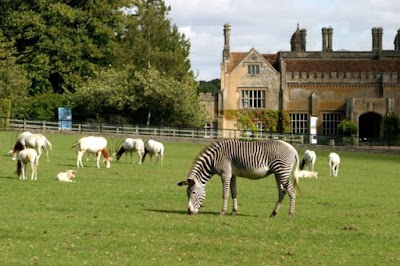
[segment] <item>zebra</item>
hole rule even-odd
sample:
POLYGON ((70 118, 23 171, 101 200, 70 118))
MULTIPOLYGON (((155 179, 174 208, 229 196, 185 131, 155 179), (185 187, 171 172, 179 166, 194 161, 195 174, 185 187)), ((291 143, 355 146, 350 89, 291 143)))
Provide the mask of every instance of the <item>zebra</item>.
POLYGON ((238 210, 236 182, 237 176, 253 179, 260 179, 274 173, 279 193, 278 200, 270 217, 276 216, 287 191, 290 199, 289 217, 294 216, 296 189, 301 190, 298 186, 298 177, 295 173, 293 185, 290 180, 290 176, 293 166, 296 160, 296 165, 295 172, 299 170, 299 157, 295 148, 290 144, 281 140, 251 141, 244 141, 231 139, 213 143, 204 149, 197 157, 194 162, 186 180, 176 183, 180 186, 187 185, 188 209, 188 214, 197 214, 206 196, 205 189, 205 185, 214 174, 220 174, 223 186, 223 203, 220 215, 225 215, 227 209, 229 193, 230 188, 233 204, 233 209, 232 214, 235 215, 238 210))

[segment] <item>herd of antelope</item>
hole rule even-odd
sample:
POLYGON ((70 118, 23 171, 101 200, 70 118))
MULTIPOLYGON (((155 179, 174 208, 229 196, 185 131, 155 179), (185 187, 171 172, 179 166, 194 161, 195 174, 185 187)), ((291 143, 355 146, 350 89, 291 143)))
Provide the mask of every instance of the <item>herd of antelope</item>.
MULTIPOLYGON (((49 149, 53 148, 49 140, 42 134, 34 134, 30 132, 24 132, 18 136, 13 148, 10 152, 12 160, 17 160, 17 174, 20 179, 27 179, 27 166, 30 165, 31 169, 31 180, 37 180, 37 171, 40 159, 43 149, 46 154, 47 162, 49 162, 49 149)), ((136 151, 139 156, 138 164, 142 164, 147 154, 150 154, 150 163, 153 164, 152 159, 154 155, 156 158, 155 165, 160 157, 160 165, 163 166, 164 149, 164 145, 160 142, 150 139, 146 143, 141 139, 126 138, 115 155, 118 162, 124 152, 130 153, 132 159, 132 153, 136 151)), ((85 152, 89 155, 93 153, 96 157, 97 168, 100 168, 100 160, 102 155, 106 168, 110 168, 112 159, 109 153, 107 138, 96 136, 87 136, 79 139, 71 148, 76 148, 77 154, 77 167, 83 167, 82 159, 85 152)), ((60 172, 54 179, 65 182, 74 182, 75 175, 75 171, 70 169, 65 172, 60 172)))
MULTIPOLYGON (((17 174, 20 179, 27 179, 27 166, 30 165, 32 171, 31 176, 31 180, 37 180, 37 170, 39 163, 39 159, 42 154, 42 150, 45 150, 47 162, 49 162, 49 149, 53 148, 49 140, 42 134, 35 134, 28 132, 24 132, 19 135, 13 148, 10 152, 12 160, 17 160, 17 174)), ((164 149, 164 145, 160 142, 150 139, 146 143, 141 139, 126 138, 120 146, 117 152, 113 154, 118 161, 125 152, 125 160, 129 152, 132 157, 133 152, 137 152, 139 158, 137 163, 142 165, 148 153, 150 157, 150 163, 153 164, 153 156, 156 157, 155 165, 160 157, 160 165, 163 166, 164 149)), ((84 166, 82 161, 84 153, 95 155, 97 168, 100 168, 100 160, 102 156, 107 169, 110 168, 112 159, 109 153, 107 139, 99 136, 87 136, 79 139, 72 147, 75 147, 77 152, 77 160, 76 164, 78 168, 84 166)), ((300 170, 294 174, 298 177, 318 178, 318 173, 314 171, 314 167, 317 157, 315 152, 310 150, 306 150, 302 158, 300 165, 300 170)), ((328 162, 330 170, 330 175, 337 176, 340 162, 340 156, 333 152, 329 154, 328 162)), ((59 181, 70 182, 74 182, 75 174, 75 170, 68 170, 65 172, 61 172, 54 178, 59 181)))

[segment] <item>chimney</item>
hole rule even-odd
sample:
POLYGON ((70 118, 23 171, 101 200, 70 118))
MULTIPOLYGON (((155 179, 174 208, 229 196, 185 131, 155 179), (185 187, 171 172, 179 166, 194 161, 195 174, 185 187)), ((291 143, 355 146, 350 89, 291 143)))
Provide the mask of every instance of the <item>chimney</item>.
POLYGON ((381 51, 382 51, 382 44, 383 30, 380 26, 378 29, 378 50, 381 51))
POLYGON ((224 41, 223 58, 223 62, 226 61, 228 61, 230 56, 230 37, 231 25, 227 23, 224 26, 224 41))
POLYGON ((394 44, 394 50, 400 50, 400 29, 398 29, 397 34, 395 37, 394 44))
POLYGON ((372 50, 375 51, 381 51, 382 49, 382 42, 383 30, 380 26, 379 28, 374 27, 373 29, 372 27, 372 50))
POLYGON ((333 43, 332 45, 333 39, 333 30, 330 26, 327 30, 328 40, 328 51, 333 51, 333 43))
POLYGON ((323 27, 322 30, 322 51, 332 51, 332 40, 333 30, 330 26, 329 28, 323 27))
POLYGON ((306 49, 306 40, 307 30, 303 28, 303 30, 302 28, 300 32, 301 38, 301 51, 304 51, 305 53, 306 49))
POLYGON ((322 51, 327 51, 328 44, 327 41, 327 29, 328 28, 324 27, 322 29, 322 51))

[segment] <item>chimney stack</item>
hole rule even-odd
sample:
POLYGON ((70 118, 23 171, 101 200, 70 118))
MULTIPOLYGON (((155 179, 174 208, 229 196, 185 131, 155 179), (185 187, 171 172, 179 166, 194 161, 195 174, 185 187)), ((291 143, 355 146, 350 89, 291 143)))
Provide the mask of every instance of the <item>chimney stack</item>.
POLYGON ((304 28, 300 30, 301 40, 301 51, 304 51, 305 53, 306 49, 306 40, 307 30, 304 28))
POLYGON ((223 62, 226 61, 228 61, 230 56, 230 37, 231 25, 227 23, 224 26, 224 41, 223 58, 223 62))
POLYGON ((379 28, 375 27, 373 28, 372 29, 372 50, 375 51, 381 51, 382 49, 382 42, 383 30, 380 26, 379 28))
POLYGON ((322 30, 322 51, 331 51, 333 50, 332 47, 333 29, 330 27, 329 28, 323 27, 322 30))

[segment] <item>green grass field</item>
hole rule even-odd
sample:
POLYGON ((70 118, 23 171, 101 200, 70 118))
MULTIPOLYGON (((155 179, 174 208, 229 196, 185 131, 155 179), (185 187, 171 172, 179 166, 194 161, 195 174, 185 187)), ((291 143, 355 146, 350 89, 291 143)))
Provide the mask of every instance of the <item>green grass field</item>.
MULTIPOLYGON (((48 164, 43 156, 40 161, 37 181, 18 180, 15 172, 17 163, 11 160, 7 153, 12 145, 13 132, 0 132, 0 156, 2 163, 0 170, 0 196, 1 212, 0 235, 0 265, 162 265, 339 265, 400 265, 400 205, 398 199, 400 156, 344 152, 339 152, 342 160, 338 177, 330 177, 327 159, 329 151, 317 150, 316 169, 319 173, 319 179, 300 179, 303 194, 297 196, 296 213, 293 219, 288 219, 289 198, 285 198, 280 212, 276 218, 269 218, 278 196, 274 176, 256 181, 238 178, 238 191, 239 213, 235 216, 218 216, 222 203, 221 180, 215 175, 207 185, 207 197, 198 216, 189 216, 186 211, 187 201, 185 188, 179 187, 175 183, 185 179, 194 158, 205 145, 188 143, 165 142, 165 153, 164 166, 150 165, 148 157, 143 165, 133 164, 129 156, 126 162, 124 155, 118 163, 114 161, 108 170, 103 163, 98 170, 95 161, 84 161, 84 169, 76 169, 76 151, 70 147, 80 137, 71 135, 45 134, 53 145, 48 164), (77 170, 76 183, 61 183, 53 180, 57 173, 69 169, 77 170)), ((114 144, 118 139, 108 138, 114 144)), ((137 153, 133 156, 137 163, 137 153)), ((305 150, 299 149, 299 155, 305 150)))

